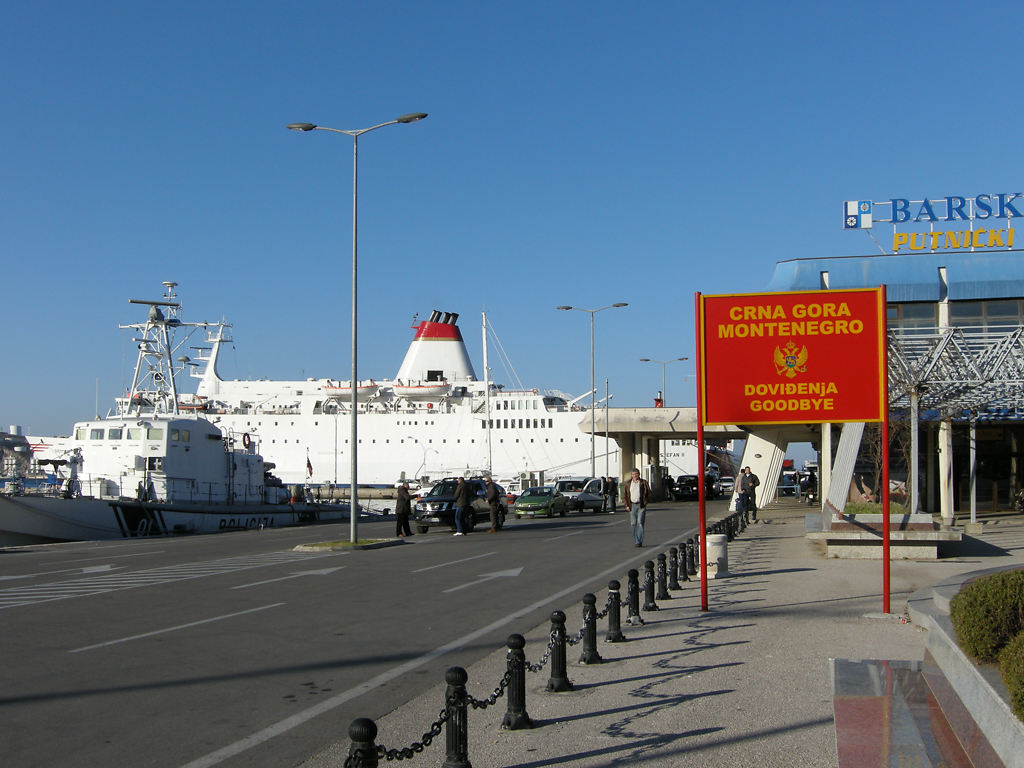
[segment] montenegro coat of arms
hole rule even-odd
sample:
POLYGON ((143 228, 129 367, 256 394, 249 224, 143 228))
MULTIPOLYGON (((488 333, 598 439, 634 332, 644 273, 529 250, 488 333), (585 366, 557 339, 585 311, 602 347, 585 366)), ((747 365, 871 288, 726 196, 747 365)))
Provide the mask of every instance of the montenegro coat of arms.
POLYGON ((795 378, 796 374, 806 372, 806 363, 808 356, 806 346, 799 347, 791 340, 782 348, 776 347, 774 353, 774 362, 777 373, 791 379, 795 378))

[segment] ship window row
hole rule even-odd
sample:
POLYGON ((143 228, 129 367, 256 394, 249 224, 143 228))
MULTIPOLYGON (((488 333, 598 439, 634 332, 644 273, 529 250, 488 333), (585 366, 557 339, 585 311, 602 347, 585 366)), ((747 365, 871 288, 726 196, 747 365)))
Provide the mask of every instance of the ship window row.
POLYGON ((553 428, 553 419, 537 419, 499 419, 481 420, 481 428, 486 429, 489 427, 493 429, 540 428, 553 428))
POLYGON ((535 399, 527 400, 497 400, 495 406, 495 410, 536 410, 538 407, 538 401, 535 399))
MULTIPOLYGON (((138 441, 144 438, 148 440, 163 440, 164 434, 164 428, 148 428, 144 430, 140 428, 130 428, 126 430, 121 427, 105 429, 101 428, 88 428, 80 427, 75 430, 75 440, 82 440, 99 440, 118 440, 125 439, 138 441)), ((190 442, 190 430, 170 429, 169 436, 172 441, 190 442)))

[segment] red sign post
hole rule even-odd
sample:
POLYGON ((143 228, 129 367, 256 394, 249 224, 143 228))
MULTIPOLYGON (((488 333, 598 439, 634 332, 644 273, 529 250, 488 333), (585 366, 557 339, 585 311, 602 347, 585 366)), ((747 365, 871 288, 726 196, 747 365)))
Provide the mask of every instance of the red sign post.
MULTIPOLYGON (((883 516, 884 604, 888 613, 889 528, 887 371, 886 362, 885 289, 881 288, 706 296, 696 294, 698 369, 698 445, 703 445, 703 424, 731 424, 740 425, 847 422, 883 422, 883 516)), ((699 483, 701 528, 705 529, 703 482, 699 483)), ((706 610, 706 566, 702 566, 702 610, 706 610)), ((701 563, 706 562, 703 535, 701 541, 701 563)))

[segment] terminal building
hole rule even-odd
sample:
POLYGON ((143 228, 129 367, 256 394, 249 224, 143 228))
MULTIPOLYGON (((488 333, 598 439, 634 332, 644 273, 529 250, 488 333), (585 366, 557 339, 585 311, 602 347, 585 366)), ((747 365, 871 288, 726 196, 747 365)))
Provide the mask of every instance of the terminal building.
MULTIPOLYGON (((944 521, 983 509, 1011 507, 1024 482, 1021 455, 1024 433, 1024 257, 1012 245, 1018 195, 980 195, 976 198, 949 197, 935 202, 895 200, 883 204, 859 203, 862 209, 883 206, 892 212, 892 252, 877 255, 799 259, 778 262, 766 291, 815 291, 886 286, 891 488, 900 489, 905 482, 911 510, 941 515, 944 521), (925 232, 899 232, 924 226, 925 232)), ((832 440, 826 424, 822 432, 822 451, 832 440)), ((859 229, 858 220, 846 218, 847 229, 859 229)))

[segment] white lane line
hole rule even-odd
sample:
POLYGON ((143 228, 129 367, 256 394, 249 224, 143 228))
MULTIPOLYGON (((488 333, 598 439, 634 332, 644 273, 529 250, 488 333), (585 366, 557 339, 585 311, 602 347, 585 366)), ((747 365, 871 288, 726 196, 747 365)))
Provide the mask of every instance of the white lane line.
POLYGON ((543 540, 544 542, 548 542, 557 540, 571 536, 578 535, 584 531, 575 531, 572 532, 549 538, 543 540))
POLYGON ((247 610, 180 625, 105 642, 70 650, 69 653, 76 653, 136 640, 169 632, 176 631, 230 618, 261 611, 284 605, 286 604, 281 602, 247 610))
POLYGON ((298 572, 286 576, 270 579, 232 587, 232 589, 242 589, 296 578, 304 576, 315 575, 328 575, 336 571, 344 568, 344 566, 331 568, 298 572))
MULTIPOLYGON (((618 573, 636 561, 641 554, 613 566, 599 573, 514 612, 507 616, 378 675, 341 693, 221 748, 185 764, 182 768, 209 768, 280 735, 340 706, 349 701, 386 684, 449 652, 466 646, 483 636, 535 610, 546 606, 569 594, 577 592, 592 581, 614 573, 618 573)), ((659 546, 663 548, 679 540, 678 534, 659 546)))
POLYGON ((426 567, 411 571, 411 573, 417 573, 448 566, 462 563, 496 554, 496 552, 489 552, 478 555, 448 562, 426 567))

